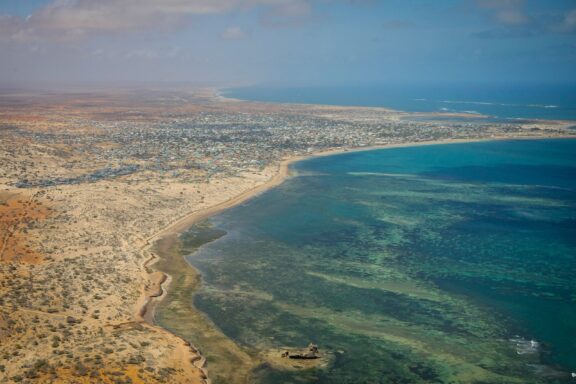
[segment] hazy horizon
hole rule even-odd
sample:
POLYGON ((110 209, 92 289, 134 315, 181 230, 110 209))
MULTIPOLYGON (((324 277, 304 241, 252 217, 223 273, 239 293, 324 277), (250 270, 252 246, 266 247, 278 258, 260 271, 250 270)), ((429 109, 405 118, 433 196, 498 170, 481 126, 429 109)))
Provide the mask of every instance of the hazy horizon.
POLYGON ((171 0, 159 2, 150 0, 8 0, 0 3, 0 48, 4 54, 0 64, 0 85, 23 87, 53 87, 75 85, 200 83, 215 86, 263 84, 320 85, 451 82, 456 83, 576 83, 576 3, 569 0, 540 1, 530 0, 465 0, 425 1, 319 0, 171 0))

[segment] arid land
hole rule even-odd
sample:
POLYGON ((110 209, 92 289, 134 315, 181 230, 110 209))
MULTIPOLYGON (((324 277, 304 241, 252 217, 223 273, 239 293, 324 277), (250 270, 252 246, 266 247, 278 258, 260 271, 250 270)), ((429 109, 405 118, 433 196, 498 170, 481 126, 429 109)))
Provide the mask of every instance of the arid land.
MULTIPOLYGON (((189 225, 278 184, 288 175, 288 162, 314 154, 378 146, 504 138, 575 137, 574 122, 542 121, 495 123, 437 114, 428 122, 425 115, 404 113, 385 109, 256 103, 225 99, 209 89, 148 89, 103 91, 34 92, 8 89, 0 92, 0 383, 201 383, 218 374, 205 368, 205 359, 189 341, 154 324, 154 306, 169 293, 175 277, 153 268, 162 262, 154 252, 155 240, 164 239, 167 253, 173 237, 189 225)), ((238 354, 240 363, 249 367, 241 350, 228 339, 226 347, 238 354)), ((192 273, 187 277, 199 283, 198 276, 192 273)))

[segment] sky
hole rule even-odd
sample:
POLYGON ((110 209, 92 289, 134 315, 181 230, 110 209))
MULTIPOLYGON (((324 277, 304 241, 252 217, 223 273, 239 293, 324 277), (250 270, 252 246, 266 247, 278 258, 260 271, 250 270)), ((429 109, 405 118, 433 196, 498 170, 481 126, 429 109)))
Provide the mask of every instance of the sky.
POLYGON ((0 0, 0 85, 166 83, 185 82, 234 85, 266 84, 287 85, 344 85, 386 83, 487 82, 576 83, 576 0, 0 0))

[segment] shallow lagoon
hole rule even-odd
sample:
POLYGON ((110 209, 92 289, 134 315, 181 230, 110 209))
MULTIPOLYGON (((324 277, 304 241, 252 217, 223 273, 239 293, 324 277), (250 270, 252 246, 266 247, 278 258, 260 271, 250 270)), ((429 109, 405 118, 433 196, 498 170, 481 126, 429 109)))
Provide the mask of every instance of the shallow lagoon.
MULTIPOLYGON (((197 244, 204 230, 226 234, 200 247, 187 260, 202 273, 203 285, 193 298, 194 305, 206 314, 219 329, 253 357, 273 348, 302 347, 312 340, 335 357, 329 369, 282 371, 264 363, 252 374, 255 383, 440 383, 569 382, 568 373, 576 369, 576 140, 539 140, 535 141, 504 141, 426 146, 351 153, 307 160, 294 165, 297 177, 247 203, 227 211, 183 235, 182 244, 197 244)), ((210 363, 210 344, 202 348, 210 363)), ((220 358, 212 367, 227 363, 220 358)))

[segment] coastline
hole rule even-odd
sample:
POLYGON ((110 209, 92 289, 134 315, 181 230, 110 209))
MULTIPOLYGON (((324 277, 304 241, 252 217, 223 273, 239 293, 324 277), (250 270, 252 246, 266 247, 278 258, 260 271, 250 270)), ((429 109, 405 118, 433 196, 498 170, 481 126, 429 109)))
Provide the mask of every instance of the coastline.
MULTIPOLYGON (((338 157, 338 153, 413 145, 425 145, 467 141, 459 137, 485 140, 576 136, 573 121, 568 130, 558 122, 471 123, 434 119, 406 114, 368 108, 268 104, 243 102, 217 102, 211 89, 184 86, 173 89, 139 88, 88 90, 83 93, 7 92, 0 124, 4 124, 1 161, 6 171, 0 177, 1 227, 11 235, 5 239, 0 274, 6 282, 0 288, 0 352, 11 357, 0 365, 0 377, 56 377, 64 381, 73 377, 92 377, 94 381, 205 383, 206 369, 202 354, 184 340, 193 341, 208 359, 211 382, 246 383, 261 373, 259 367, 268 361, 263 350, 240 343, 221 331, 219 318, 200 310, 199 294, 207 287, 197 272, 187 262, 195 263, 195 249, 225 234, 213 218, 198 223, 178 238, 178 234, 190 225, 263 192, 308 167, 305 158, 332 155, 328 163, 345 161, 361 154, 338 157), (59 341, 45 344, 43 334, 58 336, 59 341), (36 361, 49 362, 39 370, 36 361)), ((233 210, 258 203, 262 196, 233 210)), ((365 152, 387 157, 394 152, 365 152)), ((283 186, 296 182, 296 176, 283 186)))
MULTIPOLYGON (((142 264, 144 272, 143 280, 149 282, 144 285, 141 295, 135 305, 133 316, 136 323, 144 323, 157 329, 161 332, 166 332, 180 340, 188 347, 188 361, 203 374, 201 378, 205 384, 212 382, 208 379, 207 360, 200 352, 198 348, 180 336, 156 324, 155 317, 157 306, 168 296, 170 286, 175 277, 153 267, 162 260, 169 259, 168 254, 175 245, 179 235, 191 226, 223 211, 246 201, 284 182, 289 177, 289 166, 294 162, 300 160, 299 156, 281 161, 273 177, 265 183, 248 190, 235 197, 223 202, 207 208, 190 212, 169 224, 164 228, 144 240, 145 244, 139 249, 145 260, 142 264), (157 246, 162 242, 162 246, 157 246)), ((185 262, 187 268, 197 273, 189 263, 185 262)), ((177 255, 183 259, 182 255, 177 255)))
MULTIPOLYGON (((438 108, 440 109, 429 110, 403 106, 390 107, 386 104, 364 105, 360 102, 354 101, 355 102, 326 103, 316 100, 310 100, 305 102, 285 100, 267 101, 265 97, 243 98, 246 96, 231 96, 235 89, 253 88, 259 86, 252 84, 251 85, 233 86, 222 86, 210 89, 213 99, 218 102, 243 103, 252 103, 272 105, 299 106, 322 108, 363 109, 382 110, 401 115, 424 117, 439 117, 473 119, 480 119, 499 118, 510 121, 555 122, 567 123, 576 121, 576 117, 563 115, 559 116, 535 115, 526 118, 524 113, 520 112, 516 115, 512 116, 501 116, 498 112, 492 111, 479 112, 477 111, 461 110, 438 108)), ((487 105, 500 105, 498 102, 492 103, 488 102, 487 105)), ((529 104, 528 107, 538 107, 538 104, 529 104)), ((553 108, 568 108, 554 105, 553 108)), ((500 104, 505 107, 508 104, 500 104)), ((549 108, 541 105, 542 108, 549 108)))
MULTIPOLYGON (((455 111, 410 111, 382 106, 373 106, 351 105, 308 103, 296 102, 279 102, 236 98, 224 95, 223 92, 228 89, 234 89, 229 87, 221 87, 219 88, 209 88, 208 91, 215 102, 224 103, 251 103, 269 105, 280 105, 298 107, 305 107, 321 109, 328 108, 342 110, 377 110, 395 114, 403 118, 407 116, 422 118, 435 118, 442 117, 446 118, 477 119, 488 119, 495 116, 489 114, 477 113, 470 113, 455 111)), ((532 124, 545 123, 552 123, 564 128, 575 127, 576 121, 568 118, 550 118, 536 117, 532 118, 512 117, 504 118, 512 122, 519 120, 528 121, 532 124)))
MULTIPOLYGON (((178 241, 179 235, 193 225, 203 221, 223 211, 245 202, 281 184, 291 176, 290 166, 297 162, 314 158, 338 155, 348 153, 385 149, 438 145, 508 140, 538 140, 576 138, 573 136, 544 135, 539 137, 529 136, 498 136, 474 139, 453 139, 417 142, 395 143, 361 147, 343 148, 334 148, 286 158, 280 161, 274 174, 269 180, 230 199, 206 208, 190 212, 172 222, 162 229, 146 239, 145 244, 140 251, 143 255, 148 256, 142 266, 146 272, 145 280, 156 282, 151 295, 145 288, 136 305, 134 316, 137 322, 143 322, 162 331, 167 332, 181 340, 189 347, 189 361, 202 372, 204 382, 210 383, 206 362, 206 357, 202 355, 198 348, 179 335, 157 324, 155 320, 156 309, 161 302, 165 300, 170 292, 170 286, 174 280, 178 280, 180 276, 158 270, 154 266, 162 260, 170 259, 168 253, 173 249, 178 241), (158 246, 162 241, 162 247, 158 246)), ((186 265, 197 277, 201 274, 185 260, 186 265)), ((177 254, 180 258, 184 259, 183 254, 177 254)))

